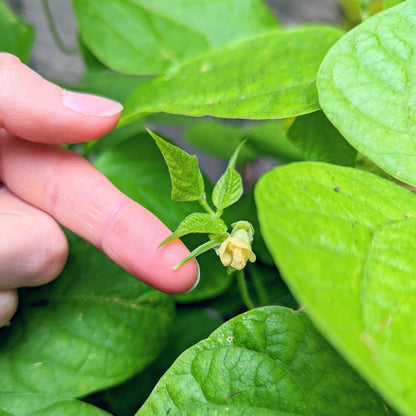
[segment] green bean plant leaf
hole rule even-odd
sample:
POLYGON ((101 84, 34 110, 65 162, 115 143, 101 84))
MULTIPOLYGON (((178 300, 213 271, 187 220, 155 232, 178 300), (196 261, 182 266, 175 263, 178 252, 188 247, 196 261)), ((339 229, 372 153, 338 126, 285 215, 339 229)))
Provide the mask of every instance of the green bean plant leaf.
POLYGON ((68 398, 54 395, 49 395, 37 393, 14 393, 0 392, 0 416, 54 416, 58 415, 63 416, 110 416, 110 414, 98 408, 86 403, 68 398))
POLYGON ((73 0, 74 9, 80 29, 81 39, 98 59, 112 69, 123 73, 141 75, 156 75, 161 74, 185 60, 193 57, 210 48, 277 28, 277 21, 261 0, 232 0, 209 2, 202 0, 194 0, 190 2, 186 0, 160 0, 150 2, 146 0, 113 0, 109 3, 98 0, 73 0))
MULTIPOLYGON (((153 213, 159 218, 172 230, 176 229, 180 220, 197 211, 202 207, 196 202, 180 202, 172 201, 170 197, 171 185, 170 178, 161 154, 150 135, 146 133, 141 133, 130 138, 115 146, 104 150, 95 161, 95 166, 108 177, 110 181, 128 196, 142 205, 153 213)), ((224 292, 233 280, 228 279, 223 267, 218 261, 215 253, 212 249, 198 260, 201 270, 201 280, 196 289, 191 292, 175 296, 179 301, 184 303, 202 301, 218 295, 224 292)), ((186 244, 191 249, 203 243, 204 239, 198 233, 184 237, 186 244)), ((212 187, 207 179, 206 182, 207 191, 211 192, 212 187)))
POLYGON ((189 215, 180 223, 178 227, 171 235, 161 242, 160 246, 161 246, 175 239, 191 233, 223 233, 227 231, 227 226, 221 218, 213 216, 207 213, 201 213, 197 212, 189 215))
POLYGON ((189 155, 185 151, 174 145, 169 143, 156 134, 148 130, 149 134, 152 136, 160 150, 167 164, 171 178, 172 186, 171 199, 177 201, 191 201, 200 200, 205 193, 204 182, 198 164, 197 157, 189 155))
POLYGON ((354 167, 356 162, 357 152, 342 136, 339 132, 328 120, 322 111, 318 111, 313 113, 296 118, 289 130, 287 137, 299 150, 304 156, 305 160, 324 162, 354 167))
POLYGON ((24 62, 28 62, 30 57, 35 38, 35 34, 34 29, 10 9, 4 1, 0 1, 0 52, 7 52, 16 55, 24 62))
POLYGON ((398 185, 369 173, 354 169, 320 163, 303 162, 277 168, 261 178, 256 187, 256 200, 263 237, 283 277, 300 304, 304 305, 315 324, 345 358, 403 415, 416 414, 416 362, 414 358, 416 339, 412 334, 416 333, 416 298, 415 293, 416 259, 414 255, 414 241, 416 233, 416 196, 398 185))
POLYGON ((208 337, 183 353, 159 381, 149 398, 135 416, 190 415, 213 415, 226 414, 234 416, 296 415, 350 416, 358 414, 379 416, 392 414, 383 402, 359 376, 340 357, 317 332, 305 313, 275 306, 256 309, 236 317, 222 325, 208 337))
POLYGON ((344 34, 341 30, 324 26, 309 26, 291 30, 263 34, 241 41, 216 48, 178 66, 164 75, 149 81, 138 88, 126 102, 121 124, 128 123, 149 113, 162 112, 195 116, 208 115, 225 118, 268 119, 279 119, 313 112, 320 108, 316 89, 316 77, 321 62, 328 50, 344 34))
POLYGON ((400 4, 376 15, 349 32, 332 48, 323 61, 318 77, 318 87, 321 106, 329 119, 346 139, 359 151, 396 179, 416 186, 416 171, 413 166, 416 155, 415 137, 416 127, 416 46, 414 40, 416 36, 416 0, 408 0, 400 4))
POLYGON ((222 121, 213 119, 214 120, 198 120, 198 122, 191 123, 184 133, 185 140, 192 145, 205 153, 219 158, 228 160, 241 142, 246 141, 239 154, 239 163, 244 164, 251 160, 264 156, 275 159, 282 162, 286 162, 304 160, 304 157, 298 149, 288 140, 287 133, 280 121, 266 121, 252 122, 245 124, 237 125, 222 121))
POLYGON ((214 187, 212 195, 212 200, 218 211, 220 214, 226 208, 238 201, 243 193, 243 187, 241 175, 235 170, 235 165, 240 151, 244 144, 242 141, 237 147, 230 159, 225 172, 219 179, 214 187))
POLYGON ((173 320, 174 308, 172 298, 153 289, 129 275, 110 260, 100 251, 82 240, 74 237, 71 241, 71 248, 68 262, 63 272, 54 282, 36 289, 27 289, 21 295, 22 303, 18 314, 9 327, 0 329, 0 392, 36 392, 77 397, 118 384, 142 370, 153 361, 164 346, 173 320))

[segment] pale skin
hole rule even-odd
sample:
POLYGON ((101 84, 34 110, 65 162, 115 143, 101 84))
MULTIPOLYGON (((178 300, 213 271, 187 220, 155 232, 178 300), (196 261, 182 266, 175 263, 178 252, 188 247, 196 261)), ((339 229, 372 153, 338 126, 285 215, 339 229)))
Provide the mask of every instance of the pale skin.
POLYGON ((100 97, 69 92, 45 80, 10 54, 0 52, 0 327, 9 322, 16 310, 18 302, 16 289, 20 287, 43 285, 58 276, 65 264, 68 253, 68 244, 59 223, 74 232, 100 249, 125 270, 142 281, 162 291, 169 293, 179 293, 191 289, 198 280, 198 262, 191 260, 174 272, 173 267, 190 253, 178 239, 157 250, 158 245, 170 234, 170 230, 154 215, 119 191, 96 169, 87 161, 78 155, 57 145, 88 141, 99 138, 112 130, 118 122, 122 108, 118 103, 100 97))

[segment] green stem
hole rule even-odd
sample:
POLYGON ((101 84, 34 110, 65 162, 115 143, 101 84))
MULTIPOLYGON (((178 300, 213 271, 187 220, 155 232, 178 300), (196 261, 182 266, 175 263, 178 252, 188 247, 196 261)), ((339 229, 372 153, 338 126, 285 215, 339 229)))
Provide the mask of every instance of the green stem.
POLYGON ((249 269, 251 278, 254 286, 261 305, 264 306, 270 305, 271 302, 268 294, 265 287, 264 287, 262 278, 259 273, 258 268, 252 265, 249 265, 249 269))
POLYGON ((255 305, 250 296, 248 292, 245 278, 244 271, 241 270, 236 272, 236 276, 238 285, 242 299, 245 305, 249 310, 255 308, 255 305))
POLYGON ((200 197, 199 201, 201 206, 205 209, 208 214, 215 215, 215 213, 212 209, 207 202, 205 193, 200 197))
POLYGON ((41 0, 41 2, 48 25, 53 38, 57 46, 60 51, 67 55, 76 55, 78 51, 77 49, 72 49, 66 46, 62 40, 60 36, 56 26, 54 20, 49 4, 48 0, 41 0))

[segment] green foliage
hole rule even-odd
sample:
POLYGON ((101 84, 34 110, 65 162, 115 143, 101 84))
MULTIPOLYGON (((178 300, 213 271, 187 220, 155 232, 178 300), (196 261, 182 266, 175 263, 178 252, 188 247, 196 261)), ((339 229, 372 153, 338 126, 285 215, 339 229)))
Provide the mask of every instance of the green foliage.
POLYGON ((346 358, 387 398, 406 414, 414 414, 416 410, 415 379, 416 363, 414 359, 416 340, 408 335, 416 332, 416 300, 414 292, 415 259, 412 255, 416 212, 416 196, 388 181, 358 170, 308 162, 276 169, 263 177, 257 185, 256 196, 261 226, 265 240, 282 274, 295 295, 306 308, 316 324, 346 358))
POLYGON ((258 157, 263 156, 271 157, 282 162, 295 161, 304 159, 304 157, 296 147, 288 140, 286 131, 280 122, 276 121, 249 123, 251 124, 239 125, 231 124, 215 120, 206 121, 202 119, 197 122, 193 123, 186 129, 184 134, 186 141, 199 149, 205 153, 223 159, 229 159, 239 144, 245 140, 245 144, 241 149, 239 155, 239 162, 243 164, 258 157))
POLYGON ((110 416, 107 412, 82 402, 54 395, 49 395, 33 393, 6 393, 0 392, 0 411, 2 416, 53 416, 57 415, 64 416, 110 416))
POLYGON ((188 234, 193 233, 223 233, 227 231, 227 227, 223 220, 219 218, 206 213, 192 213, 185 218, 179 225, 177 229, 166 239, 160 244, 163 245, 170 241, 188 234))
POLYGON ((0 52, 6 52, 11 53, 19 57, 23 62, 27 62, 29 60, 34 40, 34 31, 32 27, 26 23, 7 6, 4 0, 0 1, 0 52))
POLYGON ((136 280, 118 267, 99 251, 81 240, 73 239, 68 263, 60 278, 46 286, 30 290, 23 298, 20 312, 11 326, 1 330, 0 357, 0 392, 38 392, 77 397, 121 382, 144 368, 156 357, 164 345, 172 322, 173 306, 172 299, 136 280))
POLYGON ((326 162, 348 166, 355 166, 356 161, 357 151, 347 142, 333 125, 328 120, 322 112, 318 111, 301 117, 298 117, 291 126, 288 132, 288 138, 301 152, 306 160, 326 162))
POLYGON ((209 115, 226 118, 269 119, 277 119, 309 113, 319 109, 316 87, 316 77, 319 66, 327 51, 343 35, 340 30, 329 27, 312 26, 288 31, 279 31, 259 35, 249 39, 219 47, 181 65, 162 76, 146 83, 137 89, 126 102, 122 123, 130 122, 149 113, 162 112, 195 116, 209 115), (299 65, 300 59, 305 65, 299 65))
POLYGON ((325 58, 320 69, 318 84, 320 102, 328 118, 349 142, 358 150, 395 178, 412 185, 416 185, 416 176, 414 166, 415 151, 414 138, 416 126, 415 105, 416 90, 414 41, 416 30, 414 23, 416 18, 416 1, 409 0, 369 19, 345 35, 331 50, 325 58))
POLYGON ((382 416, 391 414, 378 397, 336 353, 316 331, 304 313, 278 307, 268 307, 248 312, 229 321, 216 330, 211 336, 183 353, 161 379, 147 401, 136 415, 218 415, 222 414, 239 415, 308 415, 312 414, 348 416, 357 414, 382 416))
POLYGON ((175 146, 167 142, 154 133, 149 131, 149 133, 153 138, 158 146, 168 166, 172 184, 171 199, 178 201, 191 201, 200 200, 204 193, 204 182, 200 171, 198 165, 197 157, 188 155, 186 152, 175 146))
POLYGON ((210 48, 232 41, 276 28, 277 23, 265 6, 260 0, 229 0, 216 2, 177 0, 174 3, 170 0, 161 0, 150 2, 146 0, 136 0, 132 1, 116 0, 105 2, 98 0, 73 0, 74 7, 80 27, 82 39, 91 51, 107 66, 122 73, 141 75, 160 74, 184 61, 193 57, 210 48))
MULTIPOLYGON (((179 264, 199 254, 201 281, 192 292, 171 296, 159 293, 129 276, 93 247, 70 234, 70 258, 59 279, 41 288, 20 289, 20 309, 10 325, 0 329, 0 415, 104 415, 106 410, 115 416, 158 415, 394 415, 383 398, 404 416, 416 415, 415 359, 416 301, 414 296, 416 265, 412 251, 416 229, 416 197, 393 182, 395 178, 416 186, 413 164, 415 157, 415 62, 416 0, 340 0, 350 32, 331 26, 280 27, 262 0, 113 0, 72 0, 80 32, 80 54, 87 70, 76 88, 120 100, 126 108, 119 126, 103 139, 71 147, 90 159, 120 190, 158 216, 174 232, 163 243, 182 237, 192 253, 179 264), (180 134, 199 151, 229 162, 214 186, 200 170, 197 159, 155 133, 146 134, 145 127, 181 142, 180 134), (256 257, 258 261, 233 274, 222 266, 234 264, 232 272, 256 257), (291 163, 264 174, 265 166, 291 163), (236 120, 199 119, 204 115, 236 120), (305 309, 298 313, 276 305, 305 309)), ((33 30, 0 1, 0 50, 11 52, 28 61, 34 37, 33 30)))

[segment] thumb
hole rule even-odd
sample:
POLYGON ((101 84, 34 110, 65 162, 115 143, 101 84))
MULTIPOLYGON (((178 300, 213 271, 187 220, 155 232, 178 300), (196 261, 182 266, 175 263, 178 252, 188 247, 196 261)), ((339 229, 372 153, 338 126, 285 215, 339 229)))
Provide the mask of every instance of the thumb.
POLYGON ((7 53, 0 53, 0 126, 6 129, 9 133, 31 141, 46 143, 72 143, 91 140, 101 137, 113 129, 117 123, 122 109, 121 104, 105 98, 88 94, 67 91, 46 80, 21 62, 17 57, 7 53))

